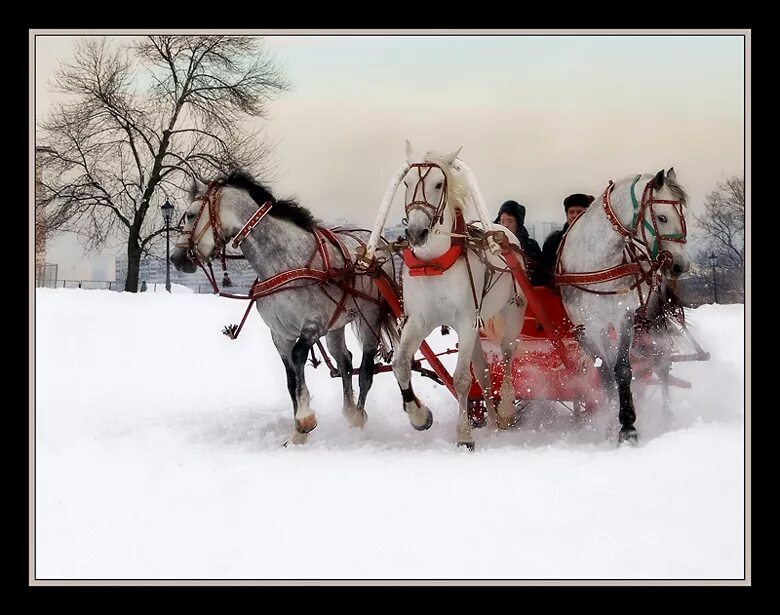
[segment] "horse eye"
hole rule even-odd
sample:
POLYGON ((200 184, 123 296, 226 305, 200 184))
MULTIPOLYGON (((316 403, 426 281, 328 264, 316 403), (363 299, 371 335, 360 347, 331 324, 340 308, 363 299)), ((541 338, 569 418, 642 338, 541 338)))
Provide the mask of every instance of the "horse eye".
POLYGON ((440 182, 436 184, 435 189, 439 190, 440 189, 442 188, 442 182, 440 182))
POLYGON ((659 215, 658 218, 659 222, 664 223, 668 222, 667 221, 667 217, 664 215, 659 215))
POLYGON ((195 214, 193 213, 187 213, 186 218, 188 220, 192 220, 195 218, 195 214))

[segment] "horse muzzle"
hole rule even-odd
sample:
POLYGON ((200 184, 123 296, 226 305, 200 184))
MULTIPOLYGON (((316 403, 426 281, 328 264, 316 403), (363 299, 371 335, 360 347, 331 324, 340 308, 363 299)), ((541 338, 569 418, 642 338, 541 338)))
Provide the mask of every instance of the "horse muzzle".
POLYGON ((661 263, 660 269, 666 273, 671 279, 676 279, 687 273, 690 269, 690 261, 685 255, 674 255, 665 249, 659 256, 661 263))
POLYGON ((680 264, 679 262, 674 262, 669 270, 669 274, 672 279, 676 279, 687 273, 690 269, 689 263, 680 264))
POLYGON ((173 252, 170 258, 171 263, 174 265, 175 269, 184 273, 193 273, 197 270, 197 266, 194 260, 189 253, 189 250, 182 249, 178 249, 173 252))
POLYGON ((414 247, 422 247, 426 242, 430 232, 428 228, 408 228, 404 231, 410 245, 414 247))

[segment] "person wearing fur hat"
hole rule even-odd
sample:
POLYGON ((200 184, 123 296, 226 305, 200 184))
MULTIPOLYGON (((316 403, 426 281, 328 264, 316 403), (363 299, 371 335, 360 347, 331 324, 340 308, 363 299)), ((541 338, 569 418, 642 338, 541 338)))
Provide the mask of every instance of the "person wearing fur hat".
POLYGON ((541 265, 538 277, 541 284, 553 286, 553 273, 556 260, 557 251, 563 236, 571 225, 581 214, 585 212, 591 203, 595 200, 595 196, 579 193, 568 195, 563 202, 566 218, 566 222, 561 230, 552 232, 546 239, 543 246, 542 251, 541 265))
POLYGON ((500 224, 513 232, 519 241, 526 259, 527 273, 530 280, 533 285, 537 285, 536 272, 539 263, 542 257, 542 252, 538 244, 529 234, 524 224, 526 210, 524 206, 513 200, 508 200, 501 205, 494 223, 500 224))

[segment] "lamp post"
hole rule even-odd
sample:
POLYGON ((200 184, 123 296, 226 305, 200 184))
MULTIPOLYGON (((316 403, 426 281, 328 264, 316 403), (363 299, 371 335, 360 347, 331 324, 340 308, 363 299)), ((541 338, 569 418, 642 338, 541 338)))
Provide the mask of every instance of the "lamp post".
POLYGON ((170 242, 169 238, 170 222, 174 208, 166 198, 166 202, 161 206, 161 210, 164 217, 166 228, 166 282, 165 287, 168 292, 171 293, 170 274, 170 242))
POLYGON ((713 283, 714 287, 714 299, 716 305, 718 302, 718 290, 717 283, 716 270, 717 260, 718 260, 717 256, 713 251, 709 257, 710 262, 712 267, 713 283))

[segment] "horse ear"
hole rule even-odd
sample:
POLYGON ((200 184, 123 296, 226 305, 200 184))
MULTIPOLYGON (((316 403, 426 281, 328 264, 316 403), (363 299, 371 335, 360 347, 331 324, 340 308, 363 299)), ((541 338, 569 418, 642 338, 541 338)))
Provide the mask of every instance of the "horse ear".
POLYGON ((664 183, 664 171, 662 168, 656 175, 654 179, 654 184, 653 186, 655 190, 659 190, 663 187, 664 183))
POLYGON ((667 173, 666 177, 668 178, 666 179, 676 180, 676 175, 675 171, 673 167, 671 167, 667 173))
POLYGON ((457 150, 443 157, 443 161, 445 162, 447 166, 451 166, 459 154, 463 146, 460 146, 457 150))
POLYGON ((409 140, 405 140, 405 149, 407 160, 407 161, 411 163, 414 162, 413 155, 413 147, 409 140))
POLYGON ((207 186, 201 182, 200 182, 198 178, 193 176, 193 180, 189 190, 189 201, 190 203, 195 200, 196 196, 206 194, 207 186))

